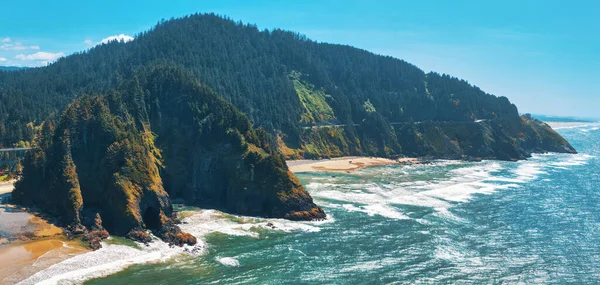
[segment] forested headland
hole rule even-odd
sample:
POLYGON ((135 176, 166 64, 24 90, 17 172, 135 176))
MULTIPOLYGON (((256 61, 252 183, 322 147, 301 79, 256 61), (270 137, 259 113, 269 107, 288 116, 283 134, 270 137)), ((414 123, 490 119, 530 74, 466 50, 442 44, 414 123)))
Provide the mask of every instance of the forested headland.
POLYGON ((14 194, 15 200, 26 205, 35 205, 57 216, 75 232, 95 231, 93 239, 104 236, 103 230, 144 240, 146 228, 166 240, 180 244, 194 242, 179 230, 172 215, 171 198, 178 198, 195 205, 220 209, 237 214, 305 220, 322 219, 326 216, 286 166, 285 159, 363 155, 389 157, 405 156, 460 159, 525 159, 538 152, 575 152, 569 143, 547 125, 529 116, 521 116, 509 99, 489 94, 463 80, 433 72, 427 73, 405 61, 348 46, 315 42, 297 33, 280 30, 260 30, 256 27, 212 14, 195 14, 186 17, 161 21, 151 30, 141 33, 128 43, 114 41, 65 57, 46 67, 0 72, 0 146, 31 145, 33 149, 24 163, 24 177, 18 184, 14 194))

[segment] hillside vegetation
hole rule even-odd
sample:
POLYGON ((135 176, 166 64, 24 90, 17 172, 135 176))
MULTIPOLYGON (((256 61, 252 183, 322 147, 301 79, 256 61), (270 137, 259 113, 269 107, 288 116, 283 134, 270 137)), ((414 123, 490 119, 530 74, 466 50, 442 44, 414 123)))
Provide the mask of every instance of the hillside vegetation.
MULTIPOLYGON (((30 126, 38 125, 50 116, 55 115, 75 98, 87 93, 102 93, 113 88, 124 78, 128 78, 136 68, 156 63, 174 65, 190 70, 193 75, 234 105, 249 118, 252 123, 279 137, 279 149, 290 157, 314 157, 348 155, 439 155, 424 148, 411 148, 402 144, 423 139, 422 132, 409 132, 398 130, 399 123, 411 124, 425 122, 444 133, 457 131, 448 129, 455 122, 461 125, 478 121, 480 126, 472 126, 473 136, 490 137, 485 146, 462 148, 465 144, 477 145, 478 141, 460 142, 452 154, 459 157, 478 156, 503 159, 524 159, 534 152, 555 150, 575 152, 564 140, 548 141, 557 136, 551 132, 536 132, 540 123, 533 121, 525 125, 516 108, 507 98, 490 95, 463 80, 435 73, 426 73, 405 61, 375 54, 348 46, 316 42, 296 33, 279 30, 258 30, 256 26, 240 23, 212 14, 196 14, 181 18, 161 21, 152 29, 136 36, 135 40, 127 43, 113 42, 96 46, 88 51, 66 57, 47 67, 0 73, 0 143, 6 147, 20 141, 31 141, 35 133, 30 126), (305 127, 326 124, 343 125, 342 129, 311 131, 305 127), (510 133, 494 129, 501 125, 511 125, 510 133), (413 137, 398 137, 398 131, 413 137), (520 134, 534 137, 516 138, 520 134), (519 151, 506 150, 506 145, 519 151)), ((468 133, 448 137, 455 140, 470 139, 468 133)))
POLYGON ((140 70, 130 79, 120 83, 117 89, 102 95, 82 97, 69 105, 57 121, 47 120, 25 161, 24 178, 17 183, 13 196, 17 202, 27 205, 35 205, 56 216, 73 231, 84 232, 94 227, 103 228, 117 235, 139 236, 143 229, 151 230, 164 239, 177 244, 191 243, 189 235, 182 233, 174 223, 171 198, 182 198, 189 204, 219 209, 240 214, 301 220, 323 219, 326 215, 315 204, 294 175, 288 171, 283 158, 271 145, 272 137, 262 130, 255 130, 245 116, 221 97, 186 73, 177 68, 159 66, 140 70))

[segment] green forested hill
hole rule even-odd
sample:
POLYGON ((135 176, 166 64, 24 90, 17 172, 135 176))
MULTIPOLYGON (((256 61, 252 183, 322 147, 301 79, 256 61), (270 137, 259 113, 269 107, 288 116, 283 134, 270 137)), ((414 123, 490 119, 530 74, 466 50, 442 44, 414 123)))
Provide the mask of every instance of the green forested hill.
POLYGON ((55 216, 71 229, 105 228, 113 234, 136 236, 143 228, 152 230, 165 240, 179 244, 190 241, 173 223, 171 198, 183 199, 188 204, 220 209, 239 214, 300 220, 325 219, 324 211, 317 207, 294 175, 288 169, 282 156, 273 148, 270 137, 263 131, 254 129, 246 117, 220 96, 178 68, 157 66, 139 70, 132 78, 121 82, 118 88, 103 95, 85 96, 76 100, 68 106, 57 121, 46 121, 24 163, 24 177, 16 185, 13 198, 23 205, 34 205, 55 216))
POLYGON ((22 67, 10 66, 0 66, 0 71, 13 71, 17 70, 26 69, 22 67))
POLYGON ((197 79, 209 86, 244 113, 252 123, 277 136, 280 150, 289 157, 314 157, 352 154, 390 156, 404 154, 458 157, 470 156, 510 159, 527 157, 533 151, 555 150, 573 152, 572 148, 564 141, 543 140, 552 130, 536 132, 538 122, 519 117, 517 109, 508 99, 488 94, 464 81, 445 75, 426 73, 414 66, 399 59, 376 55, 366 51, 347 46, 314 42, 299 34, 280 30, 258 30, 254 25, 247 25, 211 14, 198 14, 162 22, 152 29, 137 36, 135 40, 127 43, 114 42, 98 46, 88 51, 61 59, 48 67, 12 72, 0 72, 0 142, 5 146, 24 140, 31 140, 34 132, 32 128, 86 92, 102 92, 112 87, 123 78, 127 78, 138 68, 151 64, 164 64, 178 66, 191 71, 197 79), (460 122, 481 138, 478 142, 471 141, 472 137, 449 128, 448 122, 460 122), (410 152, 404 144, 413 144, 429 137, 444 141, 437 147, 410 147, 410 152), (433 121, 435 131, 420 129, 419 122, 433 121), (501 130, 501 125, 512 125, 511 131, 501 130), (335 127, 309 128, 318 125, 339 125, 335 127))

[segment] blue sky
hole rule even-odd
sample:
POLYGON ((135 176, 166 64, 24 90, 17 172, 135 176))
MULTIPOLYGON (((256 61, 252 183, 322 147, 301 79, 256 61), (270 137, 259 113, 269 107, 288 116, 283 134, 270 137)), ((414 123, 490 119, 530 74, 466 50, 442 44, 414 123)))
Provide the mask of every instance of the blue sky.
POLYGON ((372 1, 333 0, 309 1, 226 1, 159 1, 153 0, 137 1, 115 0, 93 1, 21 1, 4 1, 0 6, 0 65, 37 66, 46 64, 58 57, 86 49, 111 36, 132 36, 151 27, 162 18, 177 17, 196 12, 213 12, 246 22, 257 24, 259 28, 282 28, 299 32, 317 41, 347 44, 406 60, 425 70, 449 74, 464 79, 490 93, 506 96, 524 112, 592 117, 600 117, 600 22, 597 15, 600 5, 593 1, 444 1, 372 1))

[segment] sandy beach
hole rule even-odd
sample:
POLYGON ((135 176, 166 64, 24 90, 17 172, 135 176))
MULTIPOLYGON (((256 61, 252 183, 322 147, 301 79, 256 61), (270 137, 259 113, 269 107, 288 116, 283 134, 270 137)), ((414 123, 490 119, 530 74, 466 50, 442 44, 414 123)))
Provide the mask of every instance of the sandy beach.
POLYGON ((416 158, 402 158, 394 160, 392 159, 372 157, 340 157, 336 158, 323 160, 293 160, 287 161, 287 165, 292 172, 317 172, 321 171, 334 172, 351 172, 365 167, 381 165, 389 165, 401 163, 417 163, 420 161, 416 158))
MULTIPOLYGON (((0 284, 14 284, 50 266, 75 255, 89 250, 76 241, 67 241, 62 234, 62 229, 33 214, 13 206, 0 204, 0 284)), ((12 193, 14 181, 0 184, 0 197, 4 197, 12 193)))
POLYGON ((48 238, 44 239, 24 242, 18 242, 5 246, 0 247, 0 284, 14 284, 25 279, 34 274, 51 266, 76 255, 90 251, 76 241, 68 241, 61 238, 48 238))

